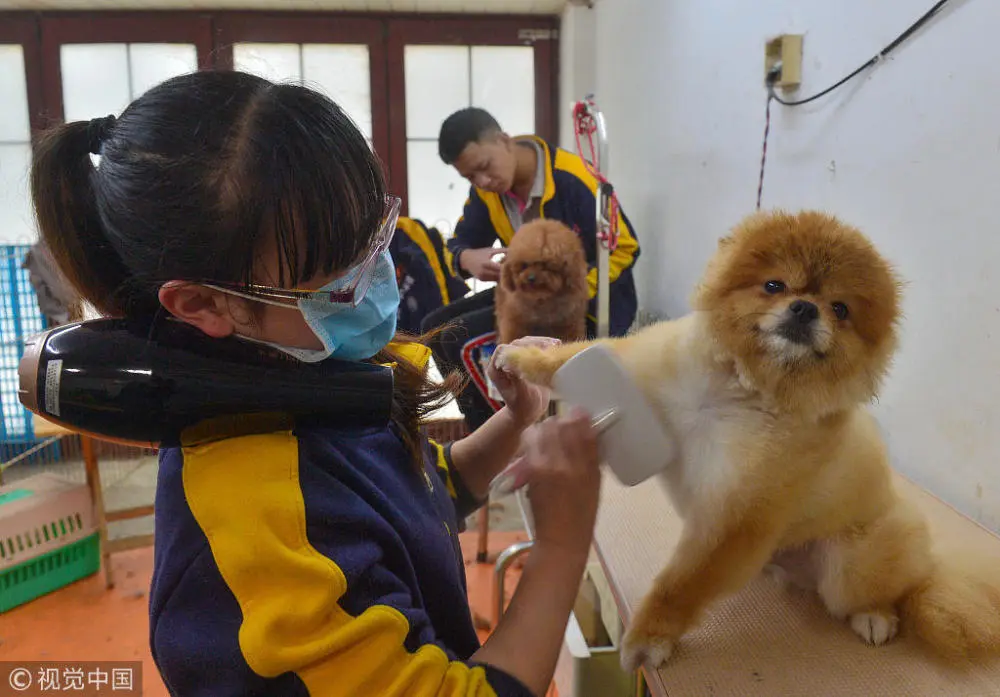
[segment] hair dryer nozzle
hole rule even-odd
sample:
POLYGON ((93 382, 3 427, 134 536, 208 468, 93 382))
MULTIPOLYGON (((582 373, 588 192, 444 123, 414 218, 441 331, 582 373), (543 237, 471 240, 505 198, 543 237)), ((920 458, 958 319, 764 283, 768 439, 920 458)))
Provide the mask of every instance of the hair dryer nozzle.
POLYGON ((38 413, 38 404, 36 387, 37 383, 38 367, 42 348, 47 333, 35 335, 26 339, 23 354, 18 366, 18 394, 20 402, 31 412, 38 413))

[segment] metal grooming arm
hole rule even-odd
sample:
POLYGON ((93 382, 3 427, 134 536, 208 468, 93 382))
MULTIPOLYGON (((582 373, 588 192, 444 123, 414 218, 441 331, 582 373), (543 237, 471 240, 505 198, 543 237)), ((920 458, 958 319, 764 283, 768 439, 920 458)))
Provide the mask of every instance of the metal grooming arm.
MULTIPOLYGON (((597 269, 598 286, 597 293, 597 337, 602 338, 609 337, 609 315, 610 311, 609 298, 610 275, 609 258, 609 235, 611 223, 606 214, 609 209, 609 200, 611 192, 609 185, 602 185, 596 197, 597 269)), ((600 174, 606 174, 609 151, 606 126, 603 115, 596 107, 590 97, 584 101, 586 109, 595 122, 598 147, 597 167, 600 174)))

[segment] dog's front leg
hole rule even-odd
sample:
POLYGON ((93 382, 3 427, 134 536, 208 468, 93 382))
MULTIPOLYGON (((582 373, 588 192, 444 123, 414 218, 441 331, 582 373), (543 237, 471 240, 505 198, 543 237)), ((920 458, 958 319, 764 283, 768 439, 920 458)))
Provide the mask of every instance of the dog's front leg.
MULTIPOLYGON (((495 359, 498 369, 509 370, 528 382, 545 387, 551 387, 554 373, 572 357, 598 342, 594 341, 578 341, 545 348, 530 346, 514 346, 510 345, 499 348, 495 359)), ((615 342, 615 340, 603 340, 607 342, 615 342)))
POLYGON ((726 594, 737 591, 759 573, 774 552, 780 536, 776 521, 759 516, 727 521, 725 528, 712 530, 705 527, 695 517, 686 525, 680 542, 668 565, 658 574, 650 591, 644 598, 630 624, 622 645, 621 662, 624 670, 633 671, 646 661, 654 669, 667 660, 681 637, 695 622, 711 602, 726 594))

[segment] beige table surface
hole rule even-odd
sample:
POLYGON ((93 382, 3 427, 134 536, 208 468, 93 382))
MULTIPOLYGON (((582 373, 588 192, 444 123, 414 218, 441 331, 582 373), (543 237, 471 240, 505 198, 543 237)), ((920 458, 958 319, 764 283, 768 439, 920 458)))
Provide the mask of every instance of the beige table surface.
MULTIPOLYGON (((964 674, 949 672, 929 660, 917 644, 902 637, 883 647, 866 647, 847 625, 829 618, 816 596, 784 589, 763 574, 740 593, 718 603, 701 624, 684 638, 670 661, 656 673, 646 676, 653 695, 674 697, 815 695, 846 696, 961 695, 965 697, 1000 696, 1000 663, 964 674)), ((623 621, 627 620, 670 555, 680 534, 681 524, 660 484, 653 479, 627 490, 611 476, 605 477, 595 543, 623 621)), ((896 476, 900 492, 918 502, 929 519, 939 545, 971 545, 985 555, 1000 557, 1000 539, 905 479, 896 476)))

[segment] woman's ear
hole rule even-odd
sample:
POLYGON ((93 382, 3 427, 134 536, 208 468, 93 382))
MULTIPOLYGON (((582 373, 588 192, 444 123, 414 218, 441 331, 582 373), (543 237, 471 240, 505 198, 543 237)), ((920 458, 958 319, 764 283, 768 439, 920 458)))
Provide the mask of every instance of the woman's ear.
POLYGON ((219 292, 204 286, 178 281, 170 281, 162 285, 158 294, 161 305, 176 318, 194 326, 212 338, 223 338, 235 333, 236 323, 228 309, 226 298, 219 292))

